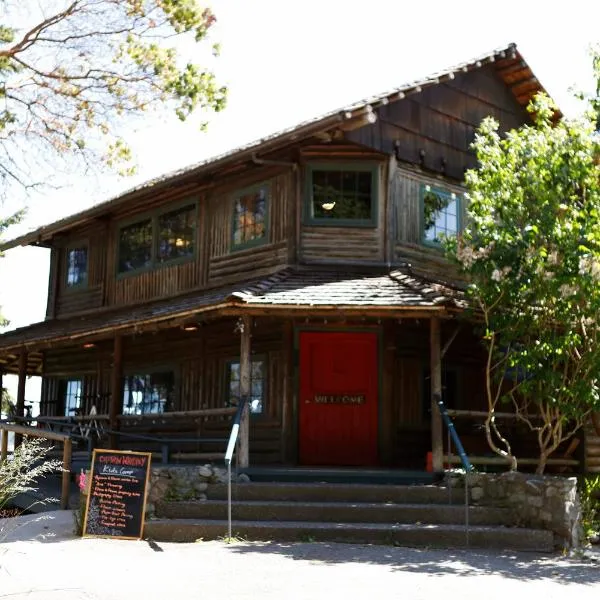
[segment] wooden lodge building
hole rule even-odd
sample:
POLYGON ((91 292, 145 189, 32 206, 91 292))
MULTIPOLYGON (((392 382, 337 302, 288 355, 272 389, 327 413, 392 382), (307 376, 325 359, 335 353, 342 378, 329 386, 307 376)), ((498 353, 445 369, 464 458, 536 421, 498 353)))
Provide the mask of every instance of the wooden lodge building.
MULTIPOLYGON (((476 164, 469 146, 482 119, 491 114, 505 131, 529 121, 526 105, 542 87, 514 44, 467 63, 312 120, 219 157, 144 184, 113 199, 0 245, 1 250, 27 244, 52 250, 46 321, 0 335, 0 370, 20 375, 17 414, 24 415, 25 376, 42 375, 41 417, 84 417, 92 412, 110 433, 99 444, 148 448, 150 444, 134 434, 168 436, 170 460, 202 460, 222 454, 238 399, 245 394, 249 400, 249 415, 243 426, 240 461, 252 465, 369 466, 423 470, 433 447, 433 470, 441 470, 446 441, 439 412, 431 409, 432 392, 440 391, 449 409, 472 412, 485 410, 482 354, 477 338, 458 318, 464 308, 458 276, 441 254, 440 236, 460 233, 465 209, 462 183, 465 171, 476 164)), ((457 427, 468 454, 489 454, 479 422, 458 419, 457 427)))

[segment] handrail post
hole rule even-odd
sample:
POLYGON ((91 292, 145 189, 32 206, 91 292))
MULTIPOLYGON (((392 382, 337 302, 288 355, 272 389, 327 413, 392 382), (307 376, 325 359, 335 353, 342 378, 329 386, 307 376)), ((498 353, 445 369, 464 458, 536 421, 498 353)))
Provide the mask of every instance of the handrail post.
POLYGON ((62 510, 67 509, 69 505, 70 487, 71 455, 72 457, 72 442, 70 438, 66 438, 63 443, 63 461, 62 484, 60 505, 62 510))
POLYGON ((1 438, 0 441, 0 464, 7 460, 8 450, 8 439, 9 433, 7 429, 1 428, 0 433, 1 438))

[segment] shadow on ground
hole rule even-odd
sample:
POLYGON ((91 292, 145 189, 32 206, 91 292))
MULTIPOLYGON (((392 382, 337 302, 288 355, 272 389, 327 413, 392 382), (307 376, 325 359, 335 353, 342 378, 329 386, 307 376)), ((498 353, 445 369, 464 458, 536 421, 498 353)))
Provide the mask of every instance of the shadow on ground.
POLYGON ((391 570, 427 574, 431 576, 467 576, 497 575, 516 580, 551 580, 557 583, 568 584, 574 583, 592 585, 600 583, 600 566, 596 560, 569 558, 558 555, 542 555, 533 553, 472 550, 436 550, 378 546, 325 543, 266 543, 254 542, 231 545, 231 551, 238 554, 259 553, 284 555, 291 559, 327 564, 353 563, 388 565, 391 570))

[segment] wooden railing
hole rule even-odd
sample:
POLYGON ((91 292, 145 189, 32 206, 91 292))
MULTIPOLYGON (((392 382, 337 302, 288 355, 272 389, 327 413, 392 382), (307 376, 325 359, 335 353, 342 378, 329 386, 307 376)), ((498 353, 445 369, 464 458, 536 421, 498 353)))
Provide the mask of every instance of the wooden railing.
POLYGON ((72 441, 70 435, 41 429, 35 427, 31 427, 7 423, 0 423, 0 464, 7 460, 8 456, 8 433, 11 432, 20 435, 42 438, 63 443, 63 455, 62 460, 63 464, 60 505, 61 509, 67 509, 69 505, 70 485, 71 458, 72 454, 72 441))

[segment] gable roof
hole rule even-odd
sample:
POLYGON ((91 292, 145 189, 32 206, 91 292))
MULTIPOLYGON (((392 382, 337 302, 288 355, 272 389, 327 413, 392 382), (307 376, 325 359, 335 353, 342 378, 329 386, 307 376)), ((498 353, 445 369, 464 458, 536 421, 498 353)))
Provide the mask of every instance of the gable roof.
POLYGON ((258 154, 276 150, 327 131, 361 119, 371 122, 376 119, 375 110, 381 106, 397 101, 447 80, 453 80, 457 73, 467 73, 491 64, 514 96, 518 104, 525 107, 536 94, 545 90, 517 49, 516 44, 512 43, 505 47, 497 49, 424 78, 364 99, 352 104, 326 113, 217 156, 149 180, 97 205, 0 244, 0 252, 17 246, 36 245, 46 246, 53 236, 106 214, 119 205, 142 196, 151 190, 157 190, 203 176, 220 169, 244 160, 250 160, 258 154))

